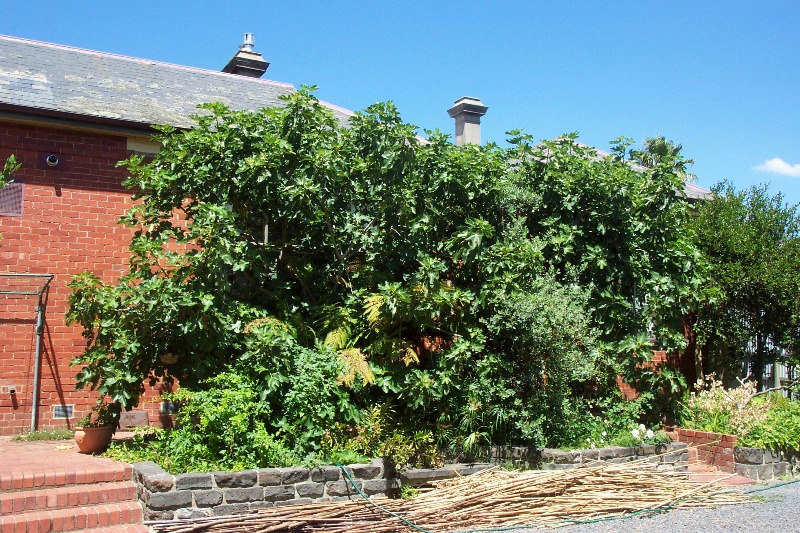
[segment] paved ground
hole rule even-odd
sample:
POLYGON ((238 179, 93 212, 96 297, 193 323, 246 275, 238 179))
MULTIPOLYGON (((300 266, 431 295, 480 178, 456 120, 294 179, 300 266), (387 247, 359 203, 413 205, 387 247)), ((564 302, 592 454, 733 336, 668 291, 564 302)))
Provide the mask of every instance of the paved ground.
POLYGON ((101 457, 96 457, 79 453, 74 440, 54 441, 39 441, 29 442, 15 441, 10 437, 0 437, 0 478, 5 474, 23 472, 43 471, 52 472, 75 471, 95 471, 118 463, 109 459, 101 457))

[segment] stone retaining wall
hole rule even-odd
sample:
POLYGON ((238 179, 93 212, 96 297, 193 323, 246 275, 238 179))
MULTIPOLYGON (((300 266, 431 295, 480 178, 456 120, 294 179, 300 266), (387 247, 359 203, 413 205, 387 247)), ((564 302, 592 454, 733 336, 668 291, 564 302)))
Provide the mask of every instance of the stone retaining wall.
POLYGON ((512 466, 518 468, 554 470, 563 470, 591 466, 598 462, 615 463, 623 463, 650 457, 649 461, 656 464, 656 469, 683 471, 688 470, 688 452, 687 445, 682 443, 670 443, 662 445, 643 445, 635 447, 607 447, 596 449, 566 451, 555 449, 537 449, 521 447, 499 447, 485 448, 478 456, 487 461, 482 463, 460 464, 450 464, 438 469, 410 469, 399 474, 403 485, 420 486, 439 480, 471 474, 495 465, 512 466))
POLYGON ((541 468, 548 470, 560 470, 578 468, 595 464, 599 461, 615 464, 628 462, 648 458, 648 462, 657 464, 657 469, 684 470, 688 469, 688 452, 687 445, 682 443, 670 443, 659 445, 642 445, 634 447, 608 447, 593 449, 566 451, 551 449, 544 449, 541 453, 541 468))
MULTIPOLYGON (((688 464, 687 445, 678 443, 669 443, 662 445, 643 445, 632 447, 611 447, 566 451, 557 449, 509 446, 501 446, 481 447, 478 452, 467 458, 473 464, 485 463, 519 469, 563 469, 585 465, 597 461, 616 463, 631 461, 650 456, 669 454, 658 461, 665 463, 674 464, 682 462, 683 467, 688 464)), ((449 457, 444 461, 448 464, 457 464, 465 462, 463 457, 449 457)))
MULTIPOLYGON (((154 463, 148 461, 134 464, 134 480, 137 485, 137 496, 144 506, 144 520, 169 520, 178 518, 196 518, 215 515, 239 514, 265 507, 347 499, 352 496, 359 497, 338 466, 323 466, 315 468, 271 468, 233 472, 193 473, 181 474, 173 476, 154 463)), ((367 495, 394 495, 399 489, 399 480, 386 478, 382 460, 373 460, 372 464, 350 465, 346 467, 358 487, 367 495)))
POLYGON ((771 481, 785 476, 800 477, 800 451, 784 452, 774 451, 752 448, 741 447, 734 450, 735 464, 735 473, 759 481, 771 481))
MULTIPOLYGON (((338 466, 323 466, 309 469, 300 467, 255 469, 236 472, 190 473, 173 476, 154 463, 148 461, 134 464, 134 480, 137 485, 137 495, 143 506, 145 520, 165 520, 195 518, 217 515, 239 514, 266 507, 355 498, 360 498, 338 466)), ((649 457, 658 469, 672 469, 685 470, 688 458, 685 444, 671 443, 657 446, 645 445, 634 447, 610 447, 591 450, 564 451, 551 449, 535 450, 519 447, 494 447, 491 456, 494 460, 484 463, 450 464, 438 469, 413 469, 404 471, 397 477, 386 471, 382 460, 376 459, 370 464, 350 465, 346 467, 359 489, 369 496, 397 496, 401 485, 420 486, 434 481, 472 474, 496 464, 526 463, 525 466, 546 469, 570 469, 589 466, 598 462, 621 463, 649 457)))

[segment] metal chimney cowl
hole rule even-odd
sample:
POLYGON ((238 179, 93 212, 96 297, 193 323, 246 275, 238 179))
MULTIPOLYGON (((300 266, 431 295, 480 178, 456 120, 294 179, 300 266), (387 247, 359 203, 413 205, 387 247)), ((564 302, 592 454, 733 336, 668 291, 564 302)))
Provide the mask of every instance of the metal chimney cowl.
POLYGON ((253 52, 254 48, 254 33, 244 33, 243 43, 240 45, 239 50, 247 52, 253 52))
POLYGON ((268 68, 270 63, 264 60, 261 53, 253 51, 254 43, 254 35, 251 33, 244 33, 243 43, 239 46, 239 50, 222 70, 224 72, 248 77, 259 78, 265 73, 268 68))

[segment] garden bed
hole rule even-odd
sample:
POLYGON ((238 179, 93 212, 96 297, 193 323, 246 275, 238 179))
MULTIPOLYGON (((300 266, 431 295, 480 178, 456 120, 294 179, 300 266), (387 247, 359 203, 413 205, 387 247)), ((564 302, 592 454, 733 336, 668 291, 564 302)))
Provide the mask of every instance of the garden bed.
MULTIPOLYGON (((143 505, 145 520, 170 520, 243 513, 260 508, 350 499, 357 495, 338 466, 251 469, 239 472, 192 473, 172 475, 154 463, 147 461, 134 464, 134 480, 137 485, 137 494, 143 505)), ((394 476, 379 458, 368 464, 354 464, 346 467, 359 489, 369 496, 397 497, 401 486, 419 487, 437 481, 474 474, 495 465, 500 465, 549 470, 566 470, 604 463, 612 464, 628 462, 650 457, 658 469, 686 470, 688 457, 686 444, 672 443, 663 445, 643 445, 635 447, 613 447, 568 451, 519 447, 493 447, 484 449, 487 463, 449 464, 437 469, 411 469, 394 476)))

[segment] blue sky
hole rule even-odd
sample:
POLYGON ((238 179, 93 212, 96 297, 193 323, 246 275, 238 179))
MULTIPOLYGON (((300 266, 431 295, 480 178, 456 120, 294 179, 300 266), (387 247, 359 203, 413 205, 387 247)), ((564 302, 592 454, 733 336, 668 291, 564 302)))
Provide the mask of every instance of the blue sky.
POLYGON ((423 128, 452 132, 453 124, 446 111, 459 96, 480 97, 490 108, 482 123, 483 141, 505 142, 507 130, 522 128, 538 138, 551 138, 566 132, 579 131, 582 142, 607 150, 609 141, 621 135, 638 140, 660 133, 684 146, 684 155, 698 161, 691 169, 705 188, 726 178, 740 188, 769 182, 771 192, 782 192, 789 203, 800 203, 800 1, 718 1, 470 1, 257 1, 45 1, 29 2, 0 0, 0 33, 219 71, 235 52, 244 32, 255 33, 256 47, 271 64, 265 78, 292 83, 319 85, 318 97, 355 111, 378 101, 393 100, 406 120, 423 128))

